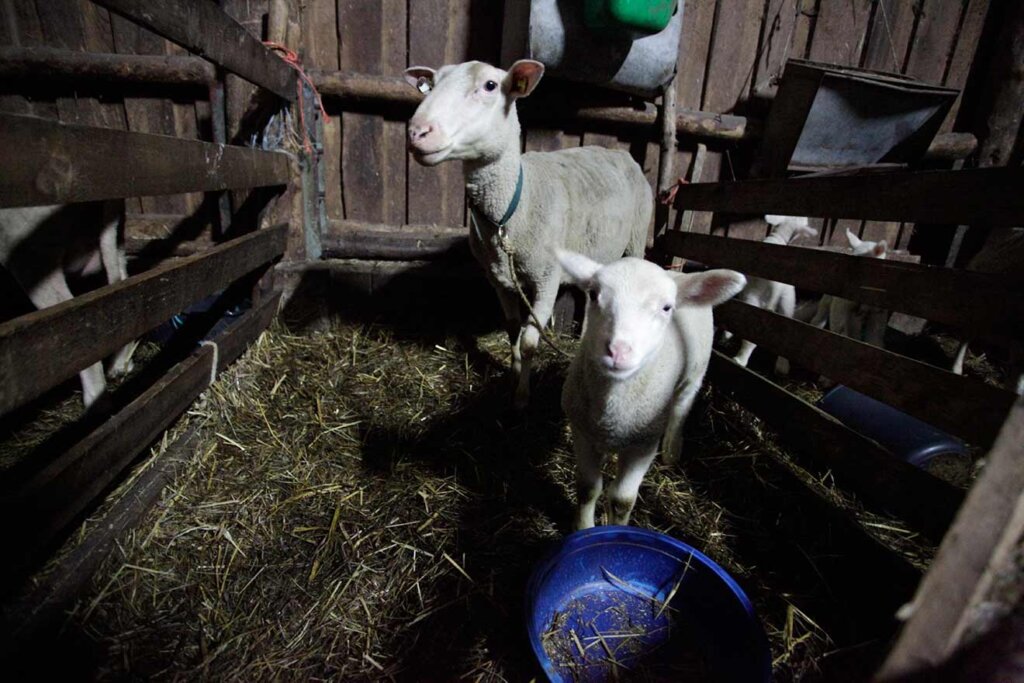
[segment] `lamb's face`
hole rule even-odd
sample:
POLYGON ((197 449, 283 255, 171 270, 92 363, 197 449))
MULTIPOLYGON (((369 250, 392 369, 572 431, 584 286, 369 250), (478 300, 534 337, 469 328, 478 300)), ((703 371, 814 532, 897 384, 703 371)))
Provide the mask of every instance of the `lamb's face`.
POLYGON ((628 257, 600 269, 590 280, 586 288, 588 299, 586 333, 581 345, 584 353, 588 354, 594 365, 613 378, 624 379, 636 373, 662 345, 673 318, 677 295, 677 285, 665 271, 652 263, 628 257))
POLYGON ((405 72, 407 81, 426 95, 408 124, 409 148, 417 162, 429 167, 450 159, 474 160, 494 158, 504 150, 510 137, 518 139, 519 129, 514 101, 530 93, 540 79, 544 67, 537 62, 525 60, 515 63, 508 72, 478 61, 445 66, 437 71, 421 67, 412 67, 405 72))

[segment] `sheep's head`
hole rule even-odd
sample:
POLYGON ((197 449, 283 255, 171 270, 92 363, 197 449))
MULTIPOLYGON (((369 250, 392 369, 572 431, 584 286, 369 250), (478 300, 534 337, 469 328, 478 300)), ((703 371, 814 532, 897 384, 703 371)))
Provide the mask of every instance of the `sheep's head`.
POLYGON ((449 159, 474 160, 496 158, 513 139, 518 143, 520 129, 514 101, 531 93, 543 75, 544 67, 539 61, 519 60, 506 71, 478 61, 444 66, 436 71, 425 67, 412 67, 406 70, 405 78, 412 86, 426 95, 409 122, 408 131, 408 144, 413 157, 423 165, 432 166, 449 159))
POLYGON ((727 270, 713 270, 696 274, 683 274, 665 270, 653 263, 635 258, 625 258, 604 266, 580 254, 557 250, 558 259, 569 281, 584 290, 588 296, 586 329, 581 344, 581 351, 609 376, 616 379, 625 379, 636 373, 661 346, 672 324, 681 324, 683 318, 673 315, 681 307, 713 306, 730 298, 742 290, 746 283, 745 277, 739 273, 727 270))

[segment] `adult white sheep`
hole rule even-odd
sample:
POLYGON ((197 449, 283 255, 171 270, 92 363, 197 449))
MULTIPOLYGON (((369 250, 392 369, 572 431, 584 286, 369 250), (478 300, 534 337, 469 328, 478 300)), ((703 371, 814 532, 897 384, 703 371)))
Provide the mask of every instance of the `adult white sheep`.
POLYGON ((728 270, 713 270, 697 274, 673 273, 641 259, 625 258, 604 266, 582 255, 559 250, 558 258, 569 279, 588 294, 586 323, 579 350, 571 364, 563 390, 562 405, 571 423, 577 467, 578 510, 576 528, 593 527, 595 506, 602 489, 601 466, 611 452, 618 452, 618 473, 607 494, 608 516, 612 524, 627 524, 643 478, 660 449, 666 462, 677 460, 682 448, 682 425, 701 386, 710 358, 714 332, 711 307, 737 294, 747 282, 742 274, 728 270))
MULTIPOLYGON (((41 309, 70 300, 73 296, 65 275, 89 275, 104 270, 109 285, 127 278, 123 251, 118 248, 118 229, 124 217, 124 201, 109 201, 68 205, 44 206, 0 209, 0 261, 27 294, 34 305, 41 309)), ((98 362, 80 372, 84 403, 87 408, 104 392, 106 386, 103 364, 98 362)), ((109 373, 112 377, 122 375, 129 370, 131 357, 136 345, 134 341, 120 350, 112 360, 109 373)))
POLYGON ((516 406, 523 407, 528 402, 530 365, 540 337, 539 326, 548 325, 563 276, 552 247, 568 247, 604 264, 625 255, 642 257, 653 207, 653 194, 639 165, 624 151, 592 147, 522 154, 516 99, 530 95, 543 75, 544 66, 534 60, 519 60, 506 71, 481 62, 468 62, 439 68, 413 67, 405 71, 407 81, 426 95, 408 124, 409 148, 416 161, 429 167, 447 160, 464 160, 471 209, 470 249, 498 294, 512 347, 512 364, 516 406), (517 290, 518 281, 537 320, 527 311, 517 290))
MULTIPOLYGON (((796 298, 796 293, 793 285, 756 277, 750 277, 746 286, 736 299, 745 303, 791 318, 794 314, 796 298)), ((773 227, 770 233, 762 242, 784 246, 788 245, 801 236, 815 236, 818 232, 810 226, 806 217, 766 215, 765 220, 773 227)), ((745 367, 757 345, 745 339, 740 342, 739 348, 734 358, 737 363, 745 367)), ((776 363, 776 373, 784 375, 789 372, 789 360, 780 356, 776 363)), ((729 339, 732 335, 727 330, 723 335, 723 340, 729 339)))

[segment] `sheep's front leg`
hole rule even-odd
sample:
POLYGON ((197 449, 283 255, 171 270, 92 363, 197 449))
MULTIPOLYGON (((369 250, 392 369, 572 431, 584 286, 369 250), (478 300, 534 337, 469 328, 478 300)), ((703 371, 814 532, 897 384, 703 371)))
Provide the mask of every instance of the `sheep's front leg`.
POLYGON ((520 350, 520 339, 522 327, 520 308, 520 300, 516 291, 509 291, 496 286, 496 292, 503 311, 506 329, 508 335, 512 353, 512 382, 514 387, 518 387, 522 370, 522 358, 520 350))
POLYGON ((688 383, 679 394, 670 407, 668 422, 662 440, 661 448, 662 454, 662 462, 667 465, 676 463, 681 455, 683 439, 682 432, 685 420, 692 407, 701 386, 701 381, 688 383))
POLYGON ((638 495, 639 488, 645 475, 657 454, 657 442, 643 446, 625 449, 619 452, 617 477, 609 487, 607 494, 608 517, 611 524, 627 526, 638 495))
POLYGON ((529 401, 529 378, 533 358, 539 344, 541 328, 546 327, 551 318, 556 300, 558 289, 558 278, 549 278, 537 284, 537 294, 532 304, 533 316, 528 314, 523 324, 519 339, 519 348, 522 366, 515 394, 515 407, 520 409, 525 408, 529 401))
POLYGON ((603 484, 601 469, 604 460, 604 456, 596 450, 591 442, 577 430, 573 428, 573 440, 576 465, 577 511, 575 523, 575 530, 590 528, 595 525, 595 507, 602 490, 603 484))
MULTIPOLYGON (((103 211, 104 226, 99 239, 99 247, 100 255, 105 271, 108 285, 126 280, 128 276, 123 252, 118 249, 118 233, 124 211, 124 205, 123 201, 104 202, 103 211)), ((111 378, 124 376, 132 370, 131 358, 137 346, 138 341, 131 341, 119 350, 112 359, 108 374, 111 378)))
POLYGON ((733 358, 735 362, 744 367, 746 367, 753 352, 756 348, 756 344, 745 339, 741 340, 739 348, 736 354, 733 358))

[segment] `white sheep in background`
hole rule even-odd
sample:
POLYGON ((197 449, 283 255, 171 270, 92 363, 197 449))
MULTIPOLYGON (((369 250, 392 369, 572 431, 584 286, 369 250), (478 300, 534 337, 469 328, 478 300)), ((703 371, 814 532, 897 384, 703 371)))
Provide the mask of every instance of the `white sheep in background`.
POLYGON ((590 147, 522 154, 516 100, 531 93, 545 72, 542 63, 520 59, 506 71, 478 61, 445 66, 436 71, 421 66, 405 71, 408 82, 427 94, 408 124, 409 146, 415 160, 430 167, 447 160, 464 160, 472 216, 469 245, 501 301, 511 345, 516 406, 523 407, 528 402, 530 364, 539 341, 540 327, 549 323, 560 283, 565 282, 552 248, 564 246, 605 264, 624 255, 643 257, 653 206, 653 194, 640 166, 624 151, 590 147), (537 322, 526 311, 516 287, 516 279, 528 297, 537 322), (510 268, 509 250, 514 255, 515 279, 510 268), (521 197, 515 205, 516 186, 521 187, 521 197))
MULTIPOLYGON (((791 318, 795 315, 796 293, 793 285, 756 277, 749 277, 747 286, 736 296, 736 300, 791 318)), ((770 233, 762 242, 785 246, 790 244, 801 236, 814 237, 818 232, 810 226, 806 217, 766 215, 765 220, 773 227, 770 233)), ((745 368, 756 346, 752 341, 742 340, 734 360, 745 368)), ((789 360, 780 356, 776 362, 776 373, 784 375, 789 373, 789 360)), ((721 337, 727 341, 733 335, 726 330, 721 337)))
MULTIPOLYGON (((34 305, 41 309, 70 300, 73 296, 65 275, 90 275, 104 269, 109 285, 127 278, 123 251, 118 248, 118 229, 124 214, 124 201, 112 201, 63 206, 44 206, 0 209, 0 262, 25 291, 34 305)), ((87 408, 104 392, 106 384, 102 363, 98 362, 80 372, 84 403, 87 408)), ((111 361, 110 372, 111 377, 121 375, 128 371, 135 342, 120 349, 111 361)))
POLYGON ((682 450, 682 425, 700 388, 709 363, 714 333, 711 307, 737 294, 747 282, 742 274, 727 270, 712 270, 697 274, 673 273, 644 260, 627 257, 605 266, 580 254, 559 250, 557 256, 569 280, 587 293, 588 301, 583 337, 564 384, 562 404, 572 427, 577 468, 578 511, 576 528, 593 527, 595 506, 602 489, 601 466, 610 452, 618 452, 618 473, 607 494, 609 520, 615 524, 627 524, 642 480, 661 447, 664 461, 673 463, 682 450))
MULTIPOLYGON (((880 347, 884 349, 884 336, 890 313, 885 309, 828 295, 824 295, 810 323, 822 328, 826 326, 833 332, 880 347)), ((876 242, 861 240, 847 228, 846 235, 854 255, 882 259, 887 258, 888 248, 885 240, 876 242)))

